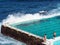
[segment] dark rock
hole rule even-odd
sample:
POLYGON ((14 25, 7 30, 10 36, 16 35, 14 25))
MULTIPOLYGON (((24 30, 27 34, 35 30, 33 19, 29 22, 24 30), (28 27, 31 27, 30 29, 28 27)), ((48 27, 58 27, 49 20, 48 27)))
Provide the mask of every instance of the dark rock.
POLYGON ((27 44, 28 45, 44 45, 42 44, 43 40, 39 38, 37 38, 31 35, 30 37, 30 35, 17 30, 13 29, 9 27, 7 27, 3 25, 1 27, 1 33, 8 36, 13 37, 13 38, 23 42, 27 44))

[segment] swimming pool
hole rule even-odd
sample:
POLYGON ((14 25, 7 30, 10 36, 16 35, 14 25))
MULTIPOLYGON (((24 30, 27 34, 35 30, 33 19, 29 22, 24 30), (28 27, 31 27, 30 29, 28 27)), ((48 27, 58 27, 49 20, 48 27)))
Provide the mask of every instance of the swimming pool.
POLYGON ((21 23, 18 23, 12 24, 10 25, 14 27, 22 30, 36 35, 43 37, 45 33, 46 35, 47 33, 47 37, 48 39, 53 38, 53 33, 56 32, 58 37, 59 35, 60 37, 60 16, 56 16, 56 17, 45 19, 40 20, 36 21, 32 21, 28 22, 27 21, 20 24, 21 23))
POLYGON ((60 45, 60 40, 56 41, 52 44, 55 45, 60 45))

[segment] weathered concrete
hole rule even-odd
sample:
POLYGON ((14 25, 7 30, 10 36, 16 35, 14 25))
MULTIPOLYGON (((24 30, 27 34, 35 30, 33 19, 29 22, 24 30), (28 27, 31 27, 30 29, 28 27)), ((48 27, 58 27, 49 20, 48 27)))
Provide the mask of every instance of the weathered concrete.
POLYGON ((10 28, 6 26, 2 25, 1 28, 1 33, 8 36, 13 37, 13 38, 23 42, 27 44, 28 45, 45 45, 41 43, 44 41, 43 40, 39 38, 37 38, 31 35, 29 35, 20 31, 10 28))

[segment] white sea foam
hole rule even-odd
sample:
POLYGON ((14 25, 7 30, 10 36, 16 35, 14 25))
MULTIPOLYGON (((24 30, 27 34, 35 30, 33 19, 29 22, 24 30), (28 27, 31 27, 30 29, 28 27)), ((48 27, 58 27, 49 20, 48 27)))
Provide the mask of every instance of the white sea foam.
MULTIPOLYGON (((42 14, 38 13, 32 14, 23 14, 19 13, 11 14, 8 15, 7 18, 2 21, 4 23, 2 24, 9 23, 10 24, 20 22, 31 20, 40 19, 46 18, 50 18, 55 16, 59 16, 60 14, 58 10, 60 9, 60 8, 56 8, 58 9, 54 9, 48 12, 47 11, 47 15, 45 15, 40 11, 42 14), (43 15, 44 15, 44 16, 43 17, 43 15)), ((0 35, 0 39, 1 39, 4 41, 0 41, 1 44, 6 44, 6 42, 9 43, 13 43, 13 45, 26 45, 23 43, 15 40, 11 40, 11 38, 7 39, 7 37, 6 37, 1 34, 0 35), (17 42, 17 43, 16 44, 16 42, 17 42)), ((45 12, 44 10, 43 12, 45 12)), ((1 23, 0 22, 0 24, 1 24, 1 23)))
MULTIPOLYGON (((21 14, 21 13, 9 14, 6 19, 3 20, 3 24, 8 23, 10 24, 13 23, 21 22, 30 20, 41 19, 39 20, 46 18, 50 18, 55 16, 59 16, 60 15, 59 11, 57 14, 57 12, 60 8, 56 9, 51 10, 53 11, 47 12, 46 10, 47 13, 49 14, 45 15, 43 13, 46 11, 43 11, 43 12, 41 15, 40 13, 30 14, 21 14)), ((41 11, 40 10, 40 12, 41 12, 41 11)))
POLYGON ((1 22, 0 25, 0 45, 27 45, 25 43, 18 41, 10 37, 6 36, 5 37, 2 33, 1 35, 1 22))

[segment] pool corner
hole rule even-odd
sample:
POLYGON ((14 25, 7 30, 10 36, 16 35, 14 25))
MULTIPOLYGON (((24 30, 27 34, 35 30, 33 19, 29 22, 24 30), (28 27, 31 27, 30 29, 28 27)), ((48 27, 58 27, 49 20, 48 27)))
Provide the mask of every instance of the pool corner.
POLYGON ((45 45, 41 43, 44 41, 43 40, 39 38, 33 36, 25 33, 12 28, 6 25, 2 25, 1 28, 1 33, 8 36, 13 37, 13 38, 23 42, 27 44, 28 45, 45 45))

